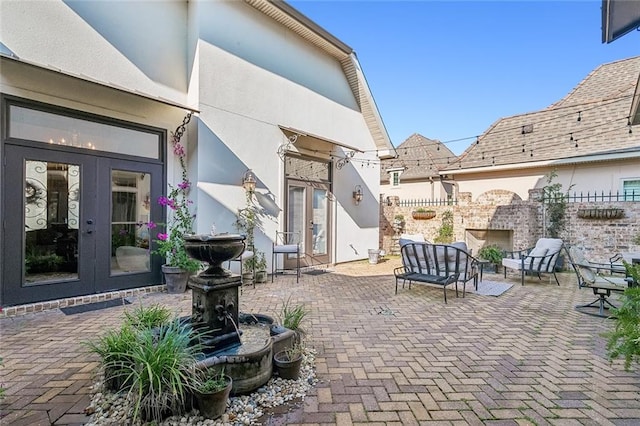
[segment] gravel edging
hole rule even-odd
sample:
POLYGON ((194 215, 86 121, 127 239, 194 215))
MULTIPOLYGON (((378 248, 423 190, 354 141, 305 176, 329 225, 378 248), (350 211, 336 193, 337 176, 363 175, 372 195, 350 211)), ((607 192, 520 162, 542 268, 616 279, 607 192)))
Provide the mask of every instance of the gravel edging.
MULTIPOLYGON (((251 394, 231 397, 228 402, 226 411, 223 416, 215 420, 207 419, 199 415, 199 411, 194 409, 189 413, 179 416, 172 416, 162 421, 158 426, 184 426, 188 425, 203 426, 246 426, 258 424, 257 420, 265 414, 265 410, 282 405, 295 399, 304 399, 308 391, 318 383, 315 371, 315 364, 316 350, 306 347, 304 355, 299 380, 285 380, 278 377, 273 377, 264 385, 251 394)), ((130 424, 134 426, 145 424, 139 421, 133 422, 131 418, 133 411, 132 403, 127 399, 126 394, 116 394, 109 392, 104 392, 101 379, 92 386, 92 401, 84 412, 91 413, 91 419, 86 425, 91 426, 100 426, 130 424)))

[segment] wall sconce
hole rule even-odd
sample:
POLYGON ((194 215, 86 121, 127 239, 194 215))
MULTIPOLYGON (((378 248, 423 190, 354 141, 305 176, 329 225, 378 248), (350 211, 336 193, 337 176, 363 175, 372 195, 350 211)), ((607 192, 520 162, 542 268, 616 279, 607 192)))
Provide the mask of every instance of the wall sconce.
POLYGON ((255 190, 256 186, 256 180, 253 174, 250 169, 245 172, 245 173, 243 177, 242 183, 242 187, 246 190, 245 191, 252 194, 255 190))
POLYGON ((356 205, 357 205, 362 201, 363 197, 363 193, 361 185, 356 185, 353 194, 353 199, 356 205))

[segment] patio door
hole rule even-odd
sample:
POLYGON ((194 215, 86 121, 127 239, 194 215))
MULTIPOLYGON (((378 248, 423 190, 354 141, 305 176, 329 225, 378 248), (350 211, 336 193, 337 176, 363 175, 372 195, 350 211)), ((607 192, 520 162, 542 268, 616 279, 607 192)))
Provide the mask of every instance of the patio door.
POLYGON ((162 166, 157 164, 98 156, 87 153, 5 144, 5 178, 4 193, 3 271, 2 305, 11 305, 97 293, 111 290, 137 287, 160 282, 158 259, 149 252, 150 235, 146 223, 152 218, 161 218, 161 207, 149 201, 158 197, 162 190, 162 166))
MULTIPOLYGON (((330 192, 328 183, 310 182, 305 182, 289 180, 287 192, 288 197, 287 206, 287 230, 296 232, 300 235, 303 254, 301 265, 308 266, 330 263, 330 231, 331 227, 330 212, 330 192)), ((293 267, 294 258, 290 258, 291 265, 287 264, 286 267, 293 267)))

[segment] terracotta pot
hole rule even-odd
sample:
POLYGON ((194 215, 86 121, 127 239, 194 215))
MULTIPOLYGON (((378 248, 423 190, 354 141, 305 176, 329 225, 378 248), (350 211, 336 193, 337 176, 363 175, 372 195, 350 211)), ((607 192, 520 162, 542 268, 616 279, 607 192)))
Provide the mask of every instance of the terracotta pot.
POLYGON ((223 415, 226 410, 227 403, 232 387, 233 382, 231 377, 225 376, 228 385, 223 389, 215 392, 207 393, 195 392, 195 395, 199 411, 202 416, 209 419, 216 419, 223 415))
POLYGON ((267 272, 265 271, 256 271, 255 278, 255 282, 258 283, 263 283, 267 282, 267 272))
POLYGON ((190 275, 189 271, 183 269, 178 267, 174 267, 165 265, 162 265, 162 271, 164 275, 165 281, 167 288, 167 292, 171 294, 180 294, 185 292, 187 287, 188 280, 190 275))
POLYGON ((297 380, 299 377, 302 360, 302 355, 300 355, 295 358, 291 360, 288 355, 286 351, 280 351, 274 355, 274 370, 278 375, 280 377, 284 379, 290 379, 297 380))
POLYGON ((426 220, 434 218, 436 216, 436 212, 434 211, 426 211, 422 212, 414 211, 412 214, 413 219, 418 220, 426 220))

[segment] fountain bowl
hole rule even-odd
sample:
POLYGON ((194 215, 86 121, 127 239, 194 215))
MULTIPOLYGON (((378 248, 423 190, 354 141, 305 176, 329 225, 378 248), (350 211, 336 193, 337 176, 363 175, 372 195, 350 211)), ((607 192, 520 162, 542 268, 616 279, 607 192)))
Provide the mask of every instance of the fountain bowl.
POLYGON ((185 248, 188 254, 195 259, 209 264, 208 268, 197 275, 200 277, 227 277, 231 276, 231 272, 222 267, 222 263, 235 258, 241 254, 245 248, 245 241, 246 236, 238 234, 225 234, 212 235, 204 234, 198 234, 188 235, 184 237, 185 248))

